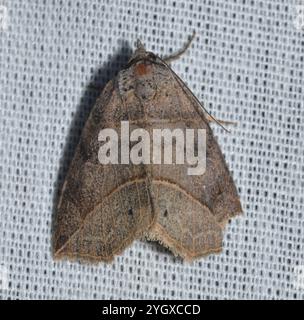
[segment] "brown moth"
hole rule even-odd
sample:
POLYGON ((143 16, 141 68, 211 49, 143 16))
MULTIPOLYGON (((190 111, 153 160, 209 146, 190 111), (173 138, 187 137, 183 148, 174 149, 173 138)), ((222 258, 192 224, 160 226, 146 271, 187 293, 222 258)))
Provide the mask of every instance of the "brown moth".
MULTIPOLYGON (((221 251, 222 246, 223 230, 229 218, 241 213, 242 209, 236 189, 222 154, 209 125, 210 117, 189 89, 167 64, 170 58, 163 60, 151 52, 146 51, 140 43, 127 66, 112 80, 107 84, 97 101, 85 125, 71 165, 62 189, 58 207, 53 240, 54 257, 86 260, 91 261, 111 261, 136 239, 156 240, 171 250, 174 254, 190 260, 212 253, 221 251), (187 175, 187 167, 183 165, 161 164, 100 164, 98 157, 100 143, 98 136, 101 129, 110 128, 121 130, 121 121, 128 121, 131 129, 142 128, 150 132, 155 128, 181 129, 184 131, 188 128, 201 128, 206 130, 206 172, 201 175, 187 175)), ((122 138, 120 137, 117 145, 121 146, 122 138)), ((189 45, 176 56, 184 52, 189 45)))

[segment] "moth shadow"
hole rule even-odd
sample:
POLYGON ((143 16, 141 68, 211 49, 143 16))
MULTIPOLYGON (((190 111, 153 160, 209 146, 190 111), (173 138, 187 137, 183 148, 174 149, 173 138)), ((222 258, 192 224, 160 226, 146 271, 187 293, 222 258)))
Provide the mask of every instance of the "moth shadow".
MULTIPOLYGON (((91 79, 85 87, 84 92, 76 109, 63 149, 63 153, 60 162, 57 177, 54 188, 53 207, 52 213, 51 232, 53 236, 57 214, 57 207, 60 195, 63 185, 65 179, 76 150, 76 148, 79 142, 82 130, 91 111, 103 89, 108 82, 115 77, 120 70, 125 67, 131 55, 132 51, 130 45, 125 41, 121 41, 120 47, 117 53, 93 73, 91 79)), ((52 239, 52 252, 53 250, 53 237, 52 239)))

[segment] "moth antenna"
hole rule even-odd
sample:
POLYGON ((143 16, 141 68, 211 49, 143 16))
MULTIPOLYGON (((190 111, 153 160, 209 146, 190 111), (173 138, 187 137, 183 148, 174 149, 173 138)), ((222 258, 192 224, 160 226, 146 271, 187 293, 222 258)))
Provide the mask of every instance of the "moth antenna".
POLYGON ((195 29, 190 38, 183 48, 181 49, 177 52, 163 59, 166 63, 170 63, 175 60, 179 59, 181 55, 182 55, 188 50, 196 35, 195 29))
MULTIPOLYGON (((229 121, 225 120, 217 119, 217 121, 224 125, 232 125, 237 126, 237 122, 229 121)), ((205 116, 207 121, 210 122, 214 122, 213 118, 208 114, 207 115, 207 112, 205 116)))
POLYGON ((214 117, 211 114, 203 105, 192 92, 189 88, 183 81, 170 67, 166 62, 166 61, 160 58, 159 58, 164 64, 172 73, 175 78, 186 95, 189 94, 198 104, 203 109, 205 113, 209 115, 210 118, 214 120, 214 122, 215 122, 227 132, 230 133, 230 131, 222 125, 220 121, 219 121, 214 117))

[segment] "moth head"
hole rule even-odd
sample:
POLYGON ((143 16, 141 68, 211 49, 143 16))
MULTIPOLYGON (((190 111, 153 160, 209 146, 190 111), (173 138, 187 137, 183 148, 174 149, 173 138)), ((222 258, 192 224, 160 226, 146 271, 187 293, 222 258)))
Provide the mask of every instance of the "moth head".
POLYGON ((153 61, 157 59, 156 55, 154 53, 147 51, 146 51, 145 47, 142 42, 138 39, 136 43, 136 49, 132 55, 129 61, 129 64, 140 60, 151 60, 153 61))

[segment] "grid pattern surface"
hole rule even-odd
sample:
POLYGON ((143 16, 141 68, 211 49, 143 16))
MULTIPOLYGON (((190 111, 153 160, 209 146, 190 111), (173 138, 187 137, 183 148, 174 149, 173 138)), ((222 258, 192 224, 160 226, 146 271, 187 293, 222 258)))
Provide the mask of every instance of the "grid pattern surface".
POLYGON ((86 1, 38 0, 29 1, 0 0, 0 278, 0 299, 165 299, 304 299, 304 221, 303 217, 304 155, 304 86, 304 4, 299 1, 221 0, 153 0, 149 1, 97 0, 86 1), (240 193, 245 215, 233 220, 226 228, 223 252, 188 264, 177 259, 155 243, 136 242, 111 264, 88 265, 79 263, 54 262, 51 255, 51 225, 58 192, 86 118, 103 86, 125 65, 137 38, 141 39, 149 50, 163 56, 180 49, 194 29, 197 34, 189 52, 171 65, 212 114, 221 119, 238 122, 229 135, 218 126, 213 127, 240 193))

